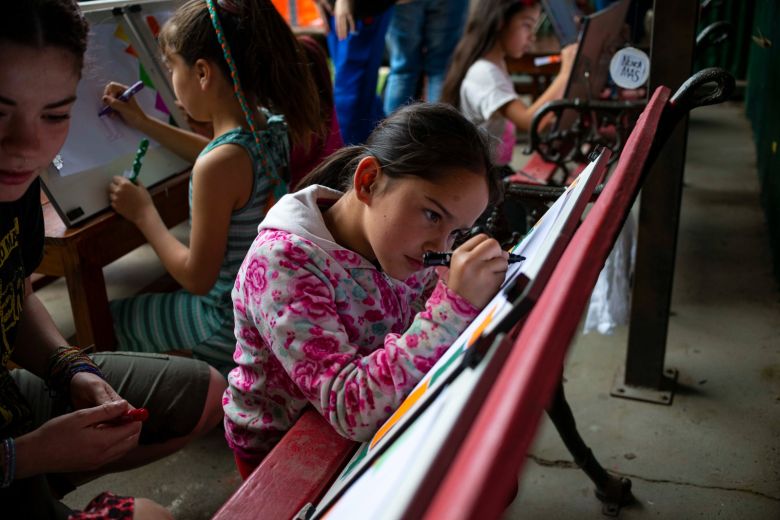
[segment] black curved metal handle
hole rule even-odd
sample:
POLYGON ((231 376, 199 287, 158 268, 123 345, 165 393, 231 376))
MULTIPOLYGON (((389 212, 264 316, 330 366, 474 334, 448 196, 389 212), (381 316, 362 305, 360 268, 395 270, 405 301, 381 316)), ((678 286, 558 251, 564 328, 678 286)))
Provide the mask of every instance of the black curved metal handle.
POLYGON ((716 21, 700 31, 696 38, 695 47, 697 54, 712 46, 722 43, 730 37, 732 30, 732 25, 726 21, 716 21))
POLYGON ((558 115, 564 108, 577 108, 582 102, 578 99, 573 100, 565 99, 553 100, 547 102, 534 113, 528 133, 529 138, 527 146, 523 149, 522 153, 528 155, 539 150, 539 146, 541 142, 541 124, 547 114, 552 113, 558 115))
POLYGON ((735 79, 730 73, 723 69, 711 66, 696 73, 683 83, 670 100, 670 104, 682 113, 686 112, 698 107, 722 103, 731 96, 735 88, 735 79))
POLYGON ((735 79, 730 73, 720 68, 713 67, 704 69, 694 74, 682 84, 669 101, 662 114, 649 156, 646 162, 646 171, 652 165, 673 130, 680 120, 692 109, 703 106, 718 104, 730 98, 735 88, 735 79))

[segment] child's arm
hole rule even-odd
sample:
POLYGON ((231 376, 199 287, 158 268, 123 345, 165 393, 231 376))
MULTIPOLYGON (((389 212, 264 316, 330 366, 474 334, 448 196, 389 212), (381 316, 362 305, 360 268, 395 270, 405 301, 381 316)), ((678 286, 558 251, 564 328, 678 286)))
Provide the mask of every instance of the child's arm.
MULTIPOLYGON (((516 99, 506 104, 499 109, 500 113, 507 119, 511 121, 522 131, 527 131, 531 126, 534 114, 546 103, 550 101, 560 99, 563 97, 566 85, 571 72, 577 48, 576 43, 563 48, 561 52, 562 59, 561 64, 560 71, 546 90, 529 106, 519 99, 516 99)), ((543 122, 543 126, 548 125, 551 120, 552 116, 543 122)))
MULTIPOLYGON (((359 440, 369 438, 466 327, 479 311, 470 303, 439 282, 425 306, 404 333, 394 333, 382 326, 377 331, 379 347, 367 354, 362 346, 350 343, 347 327, 373 328, 380 324, 382 314, 395 312, 377 302, 375 309, 342 323, 333 295, 339 290, 329 273, 322 272, 310 262, 301 263, 301 258, 322 253, 307 251, 301 243, 277 239, 275 243, 252 249, 238 278, 234 297, 239 345, 237 360, 240 366, 253 370, 253 353, 243 349, 242 338, 253 337, 252 330, 257 330, 298 390, 331 424, 342 435, 359 440), (241 328, 242 323, 251 327, 247 331, 241 328)), ((271 391, 276 395, 281 388, 272 388, 267 378, 260 378, 267 387, 254 389, 231 383, 231 392, 237 401, 258 402, 250 397, 255 392, 271 391)))
POLYGON ((69 345, 57 328, 49 313, 33 291, 31 281, 29 277, 25 279, 25 292, 23 301, 21 318, 11 359, 19 365, 41 378, 45 378, 47 365, 51 355, 56 351, 58 346, 69 345))
POLYGON ((156 252, 167 271, 185 289, 194 294, 206 294, 216 282, 224 255, 232 211, 247 203, 252 184, 252 164, 250 158, 242 148, 232 145, 224 145, 216 148, 200 158, 193 167, 193 182, 191 211, 192 223, 189 246, 181 243, 167 228, 153 204, 148 192, 143 186, 134 184, 122 177, 115 176, 109 189, 112 208, 136 225, 156 252))
MULTIPOLYGON (((17 364, 43 379, 47 379, 47 370, 53 356, 60 347, 68 344, 57 328, 48 312, 32 289, 30 278, 25 279, 25 293, 23 301, 21 318, 11 359, 17 364)), ((112 387, 96 374, 87 372, 77 372, 70 380, 68 390, 72 404, 76 409, 90 407, 121 399, 112 387)))
POLYGON ((137 447, 142 424, 137 421, 114 423, 130 409, 130 405, 124 399, 105 403, 99 406, 64 414, 49 420, 34 430, 14 439, 15 443, 16 465, 15 478, 20 479, 46 473, 83 472, 92 471, 124 456, 129 451, 137 447))
MULTIPOLYGON (((189 162, 194 163, 203 149, 210 142, 206 137, 168 124, 155 118, 149 116, 143 111, 134 98, 124 101, 117 99, 120 94, 125 91, 127 86, 112 82, 105 87, 103 101, 107 105, 111 107, 115 113, 119 114, 125 123, 147 135, 181 157, 189 162)), ((103 117, 117 117, 113 114, 103 117)))
MULTIPOLYGON (((86 372, 77 372, 70 381, 69 391, 72 404, 84 409, 62 415, 45 423, 34 430, 15 439, 16 449, 16 479, 24 478, 42 473, 91 470, 124 455, 129 450, 136 447, 140 424, 124 425, 120 428, 98 428, 94 426, 115 419, 125 413, 131 406, 120 398, 108 384, 95 374, 86 372)), ((29 276, 24 282, 25 292, 21 310, 21 317, 12 356, 13 361, 43 379, 47 378, 47 367, 58 346, 68 345, 45 308, 33 291, 29 276)), ((4 449, 0 443, 0 457, 4 449)))

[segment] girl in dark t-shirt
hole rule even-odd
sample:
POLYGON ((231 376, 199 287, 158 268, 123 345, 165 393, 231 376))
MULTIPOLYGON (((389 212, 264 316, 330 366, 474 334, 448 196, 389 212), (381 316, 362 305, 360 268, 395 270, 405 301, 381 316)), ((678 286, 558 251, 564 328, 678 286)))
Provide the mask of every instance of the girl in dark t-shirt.
POLYGON ((208 431, 222 419, 221 397, 226 381, 205 363, 189 359, 112 354, 88 356, 66 342, 31 288, 30 277, 42 258, 44 229, 40 203, 39 171, 48 166, 66 139, 86 45, 87 25, 74 0, 29 0, 6 3, 0 26, 0 238, 0 518, 120 518, 171 518, 169 513, 154 502, 103 494, 82 513, 72 511, 54 497, 106 471, 135 467, 175 451, 187 441, 208 431), (124 421, 121 416, 140 405, 148 408, 150 417, 146 423, 124 421), (9 360, 24 368, 8 371, 9 360), (158 444, 152 449, 138 444, 158 444))

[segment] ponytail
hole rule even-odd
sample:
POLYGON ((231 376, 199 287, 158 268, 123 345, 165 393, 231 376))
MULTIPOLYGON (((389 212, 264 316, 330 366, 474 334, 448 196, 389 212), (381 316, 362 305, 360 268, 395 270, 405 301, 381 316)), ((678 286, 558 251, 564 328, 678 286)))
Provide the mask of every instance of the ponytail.
MULTIPOLYGON (((308 143, 311 133, 322 134, 323 123, 320 117, 319 98, 304 52, 287 24, 269 0, 211 0, 220 26, 220 37, 229 49, 236 75, 248 102, 257 103, 285 116, 294 143, 308 143)), ((232 80, 233 76, 225 54, 212 23, 207 4, 204 0, 187 0, 163 26, 159 36, 159 43, 164 52, 177 52, 189 66, 199 59, 207 59, 218 65, 227 78, 232 80)))
POLYGON ((451 106, 439 103, 417 103, 402 107, 380 123, 372 132, 364 145, 346 147, 329 156, 324 163, 309 174, 298 185, 297 190, 317 183, 345 192, 351 188, 352 177, 360 160, 369 156, 375 157, 381 166, 383 174, 391 178, 413 176, 435 181, 448 175, 455 169, 466 170, 485 177, 491 202, 496 203, 502 198, 502 183, 490 160, 491 154, 486 133, 478 128, 451 106))
POLYGON ((246 72, 247 86, 257 96, 260 103, 285 116, 294 142, 306 145, 312 133, 323 135, 323 122, 320 116, 320 96, 309 66, 309 60, 304 49, 296 38, 288 24, 269 0, 232 0, 241 6, 241 17, 247 20, 247 29, 236 44, 245 46, 243 68, 246 72))

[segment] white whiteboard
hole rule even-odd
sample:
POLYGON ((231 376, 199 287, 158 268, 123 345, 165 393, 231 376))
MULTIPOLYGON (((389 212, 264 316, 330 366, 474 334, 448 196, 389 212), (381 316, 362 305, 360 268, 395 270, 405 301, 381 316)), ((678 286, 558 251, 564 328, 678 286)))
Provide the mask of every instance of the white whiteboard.
MULTIPOLYGON (((130 26, 127 17, 112 13, 113 9, 93 10, 86 13, 91 26, 82 78, 77 89, 77 100, 72 110, 70 132, 57 160, 41 176, 45 190, 66 225, 74 225, 108 208, 109 204, 107 189, 112 177, 121 174, 131 166, 139 143, 145 135, 125 125, 118 117, 98 117, 104 87, 110 80, 130 85, 139 80, 144 81, 144 88, 134 97, 148 115, 167 121, 172 121, 171 114, 179 109, 171 105, 167 81, 150 63, 159 59, 155 56, 150 56, 145 45, 137 40, 138 28, 130 26)), ((155 142, 151 142, 138 179, 145 185, 152 186, 190 167, 190 163, 173 154, 155 142)), ((157 22, 161 25, 170 14, 170 8, 147 15, 163 18, 157 22)))

